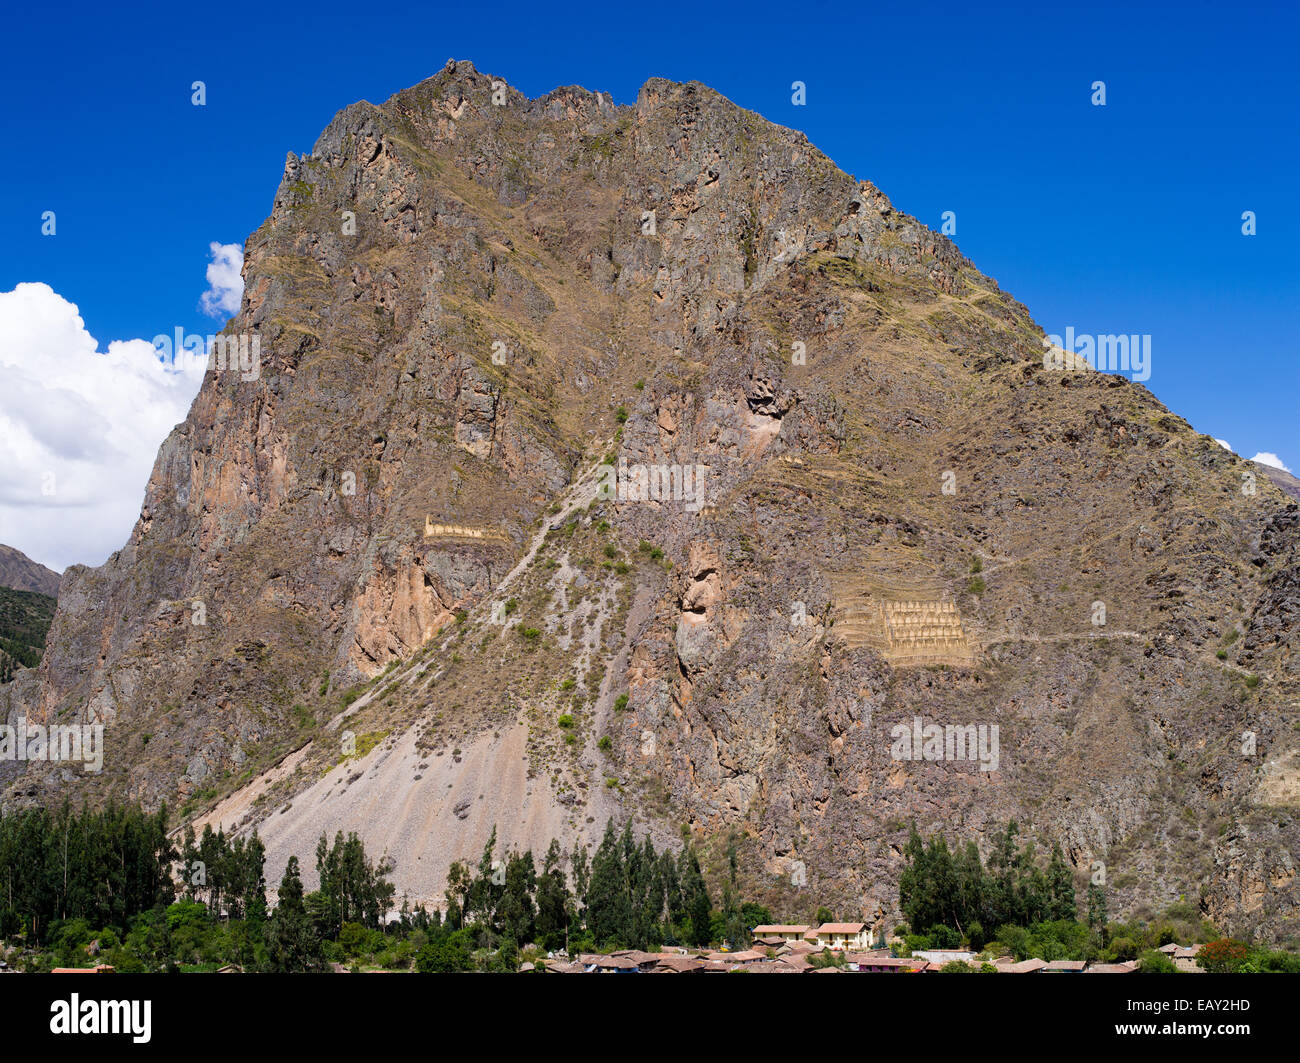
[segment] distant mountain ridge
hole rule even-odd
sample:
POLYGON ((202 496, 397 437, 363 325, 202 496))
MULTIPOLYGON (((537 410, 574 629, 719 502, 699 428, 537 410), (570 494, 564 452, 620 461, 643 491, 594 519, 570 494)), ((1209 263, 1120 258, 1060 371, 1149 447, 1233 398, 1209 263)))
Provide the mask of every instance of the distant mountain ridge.
POLYGON ((1272 483, 1284 492, 1294 498, 1300 500, 1300 480, 1290 472, 1268 464, 1252 460, 1252 464, 1262 470, 1272 483))
POLYGON ((22 591, 30 591, 57 598, 62 576, 52 570, 32 560, 20 551, 12 547, 0 543, 0 586, 22 591))

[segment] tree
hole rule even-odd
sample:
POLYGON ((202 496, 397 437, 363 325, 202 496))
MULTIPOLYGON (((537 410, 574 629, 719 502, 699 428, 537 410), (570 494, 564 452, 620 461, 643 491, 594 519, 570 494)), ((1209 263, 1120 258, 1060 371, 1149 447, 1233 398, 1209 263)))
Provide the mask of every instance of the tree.
POLYGON ((498 882, 493 857, 497 836, 495 824, 479 861, 476 875, 470 884, 466 897, 464 913, 466 920, 474 918, 489 925, 493 922, 498 902, 503 890, 504 880, 498 882))
POLYGON ((808 959, 809 966, 816 969, 846 966, 847 958, 844 952, 824 949, 820 952, 809 954, 808 959))
POLYGON ((709 945, 711 938, 711 903, 698 860, 693 848, 686 848, 681 855, 678 865, 685 864, 685 869, 682 873, 682 888, 685 899, 689 922, 688 937, 689 943, 697 947, 709 945))
POLYGON ((450 866, 448 871, 447 888, 444 894, 447 911, 446 921, 452 929, 457 930, 463 928, 468 897, 473 878, 469 869, 463 862, 455 861, 450 866))
POLYGON ((732 881, 724 881, 721 918, 722 922, 722 935, 733 949, 747 948, 750 942, 750 936, 740 908, 735 899, 732 881))
POLYGON ((1012 819, 1000 835, 995 837, 987 865, 991 873, 989 905, 985 924, 997 926, 1008 924, 1024 925, 1023 910, 1016 886, 1016 869, 1019 862, 1018 844, 1016 840, 1018 833, 1018 824, 1012 819))
POLYGON ((537 878, 535 926, 539 942, 550 951, 566 946, 568 931, 573 918, 573 905, 562 866, 562 855, 558 840, 552 839, 545 858, 542 872, 537 878))
POLYGON ((304 902, 303 889, 297 856, 290 856, 280 885, 276 907, 270 919, 268 929, 268 963, 273 972, 299 972, 320 970, 324 966, 321 940, 308 916, 304 902))
POLYGON ((664 910, 670 927, 683 924, 687 921, 686 903, 682 889, 678 863, 670 851, 666 849, 659 858, 659 879, 664 893, 664 910))
MULTIPOLYGON (((575 903, 581 902, 585 910, 585 898, 588 892, 590 871, 586 849, 582 844, 575 843, 571 857, 572 880, 575 903)), ((585 915, 584 911, 576 914, 585 915)))
POLYGON ((598 947, 604 947, 610 944, 628 944, 633 930, 630 898, 620 845, 610 819, 601 842, 592 858, 590 879, 586 899, 587 917, 586 921, 598 947))
POLYGON ((1090 928, 1100 933, 1104 934, 1108 921, 1107 904, 1104 886, 1094 883, 1090 883, 1088 889, 1088 924, 1090 928))
POLYGON ((1054 843, 1047 871, 1048 909, 1048 918, 1054 920, 1077 919, 1077 912, 1073 875, 1065 861, 1059 845, 1054 843))
POLYGON ((452 973, 472 970, 473 964, 467 939, 469 931, 463 929, 452 932, 444 932, 429 941, 419 950, 416 960, 416 969, 422 973, 452 973))
POLYGON ((1143 952, 1139 960, 1138 970, 1142 973, 1176 973, 1176 967, 1170 958, 1156 949, 1150 949, 1143 952))
POLYGON ((987 913, 987 876, 976 843, 970 840, 963 851, 955 858, 954 865, 956 904, 960 921, 969 937, 974 937, 974 930, 987 913))
POLYGON ((961 943, 961 937, 955 929, 945 924, 935 924, 930 928, 929 935, 932 949, 954 949, 959 947, 961 943))
POLYGON ((535 929, 535 907, 532 899, 537 883, 532 854, 529 850, 524 854, 513 853, 508 859, 505 871, 505 880, 497 910, 501 932, 516 943, 516 953, 518 941, 529 942, 533 940, 535 929))
POLYGON ((363 843, 353 831, 345 838, 339 831, 331 848, 323 832, 317 844, 316 861, 320 884, 320 894, 325 898, 328 915, 325 931, 331 938, 336 937, 345 922, 357 922, 371 929, 378 929, 392 902, 396 888, 387 879, 393 865, 382 859, 378 865, 372 865, 365 852, 363 843))
POLYGON ((1197 965, 1209 973, 1230 973, 1240 971, 1249 960, 1249 949, 1244 943, 1229 939, 1219 939, 1205 944, 1201 948, 1196 958, 1197 965))

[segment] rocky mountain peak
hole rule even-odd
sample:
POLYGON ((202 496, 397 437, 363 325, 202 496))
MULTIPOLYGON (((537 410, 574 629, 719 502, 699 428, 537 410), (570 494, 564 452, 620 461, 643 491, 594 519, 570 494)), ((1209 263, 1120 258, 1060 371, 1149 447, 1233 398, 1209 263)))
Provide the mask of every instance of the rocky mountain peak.
POLYGON ((632 107, 572 86, 533 100, 465 62, 379 103, 340 110, 305 158, 290 154, 268 218, 246 242, 244 305, 224 332, 246 356, 209 373, 187 419, 162 445, 132 539, 102 568, 68 573, 41 667, 0 688, 0 712, 109 724, 105 772, 89 778, 48 765, 0 766, 10 801, 54 800, 69 791, 171 802, 183 818, 263 833, 272 867, 341 828, 395 859, 398 887, 436 901, 448 861, 477 853, 494 825, 506 847, 586 842, 614 815, 667 838, 688 830, 706 851, 736 844, 752 895, 792 914, 811 897, 867 912, 891 909, 907 823, 984 838, 1008 818, 1064 849, 1081 877, 1098 860, 1111 870, 1113 914, 1188 895, 1210 916, 1284 934, 1296 925, 1294 804, 1300 759, 1295 733, 1296 504, 1240 461, 1122 376, 1051 368, 1030 314, 956 249, 807 143, 701 85, 649 80, 632 107), (895 733, 924 726, 998 728, 999 755, 981 760, 897 756, 895 733))

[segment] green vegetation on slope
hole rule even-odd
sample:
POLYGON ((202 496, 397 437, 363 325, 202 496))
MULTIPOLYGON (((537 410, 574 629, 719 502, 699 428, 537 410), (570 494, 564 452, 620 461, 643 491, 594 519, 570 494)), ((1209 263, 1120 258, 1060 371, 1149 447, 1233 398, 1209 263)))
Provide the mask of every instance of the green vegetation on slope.
POLYGON ((56 599, 43 594, 0 587, 0 683, 8 682, 19 667, 33 667, 40 663, 47 634, 55 611, 56 599))

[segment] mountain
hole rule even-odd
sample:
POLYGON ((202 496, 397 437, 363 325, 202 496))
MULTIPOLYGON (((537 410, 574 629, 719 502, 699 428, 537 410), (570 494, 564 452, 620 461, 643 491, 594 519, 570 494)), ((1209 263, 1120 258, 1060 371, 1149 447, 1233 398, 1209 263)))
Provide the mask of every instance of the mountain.
POLYGON ((29 591, 52 597, 57 597, 61 578, 59 574, 32 560, 14 548, 0 544, 0 587, 7 587, 21 591, 29 591))
POLYGON ((41 667, 0 689, 0 712, 106 722, 106 770, 90 778, 53 766, 0 764, 9 804, 79 796, 177 802, 183 819, 262 833, 273 879, 291 851, 309 860, 319 833, 353 830, 393 860, 399 890, 437 903, 450 859, 476 858, 493 827, 505 847, 590 842, 611 815, 665 839, 692 835, 715 877, 735 854, 744 891, 792 919, 819 906, 891 920, 908 825, 982 843, 1012 817, 1044 847, 1060 842, 1081 883, 1104 877, 1112 917, 1159 910, 1183 896, 1224 926, 1274 937, 1296 934, 1300 732, 1296 732, 1300 511, 1274 484, 1121 376, 1055 367, 1028 312, 941 236, 895 208, 876 186, 841 172, 803 136, 742 110, 703 85, 650 80, 630 107, 577 87, 530 99, 461 61, 378 106, 360 102, 338 113, 307 156, 289 155, 269 219, 246 241, 244 304, 223 335, 261 362, 209 373, 188 417, 162 445, 131 540, 101 568, 68 570, 41 667), (943 760, 911 735, 934 724, 953 729, 943 760))
POLYGON ((1274 466, 1252 460, 1251 463, 1279 488, 1291 497, 1300 500, 1300 480, 1288 471, 1274 466))

